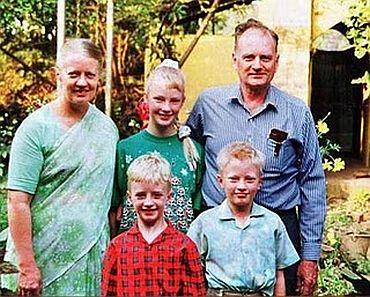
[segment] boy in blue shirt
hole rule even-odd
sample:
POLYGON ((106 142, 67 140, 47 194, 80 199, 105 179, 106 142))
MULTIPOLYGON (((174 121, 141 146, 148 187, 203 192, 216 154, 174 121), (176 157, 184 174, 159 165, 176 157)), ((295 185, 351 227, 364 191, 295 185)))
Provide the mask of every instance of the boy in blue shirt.
POLYGON ((239 294, 258 294, 266 296, 285 296, 285 286, 283 269, 299 261, 299 257, 289 238, 284 225, 278 215, 254 203, 253 200, 262 183, 262 170, 264 159, 261 153, 245 142, 234 142, 222 149, 218 156, 217 161, 219 172, 217 178, 226 195, 224 202, 219 206, 204 212, 191 224, 188 234, 196 243, 205 265, 207 282, 209 287, 209 294, 223 296, 239 294))

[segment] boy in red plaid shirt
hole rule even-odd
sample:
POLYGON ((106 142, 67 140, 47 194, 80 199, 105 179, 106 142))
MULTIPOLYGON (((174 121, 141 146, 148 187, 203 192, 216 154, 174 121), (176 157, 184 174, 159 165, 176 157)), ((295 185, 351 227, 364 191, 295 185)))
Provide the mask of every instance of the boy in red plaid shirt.
POLYGON ((174 229, 170 223, 164 219, 164 210, 165 204, 171 196, 171 168, 169 163, 158 154, 152 153, 141 156, 132 162, 127 171, 128 181, 128 187, 127 196, 133 204, 138 217, 136 224, 126 232, 121 234, 112 240, 106 252, 103 263, 102 280, 102 296, 206 296, 205 280, 199 254, 196 245, 184 234, 174 229))

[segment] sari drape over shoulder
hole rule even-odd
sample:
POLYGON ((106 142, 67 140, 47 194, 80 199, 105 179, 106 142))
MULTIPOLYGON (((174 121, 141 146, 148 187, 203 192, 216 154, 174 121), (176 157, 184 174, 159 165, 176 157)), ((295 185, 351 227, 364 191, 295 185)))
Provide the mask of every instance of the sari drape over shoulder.
MULTIPOLYGON (((85 116, 57 139, 54 145, 43 147, 43 163, 35 193, 31 205, 32 227, 32 239, 36 262, 41 270, 44 294, 59 295, 92 295, 99 294, 101 258, 109 239, 108 214, 112 195, 116 144, 118 138, 117 129, 111 120, 93 106, 90 106, 85 116)), ((15 262, 16 257, 11 237, 7 245, 6 259, 15 262)), ((32 125, 31 119, 26 125, 32 125)), ((26 127, 22 130, 27 131, 26 127)), ((45 110, 40 112, 49 112, 45 110)))

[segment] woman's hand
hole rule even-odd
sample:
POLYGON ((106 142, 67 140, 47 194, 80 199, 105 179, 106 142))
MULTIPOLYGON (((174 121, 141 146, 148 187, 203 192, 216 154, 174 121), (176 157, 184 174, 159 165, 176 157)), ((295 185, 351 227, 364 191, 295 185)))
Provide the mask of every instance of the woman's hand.
POLYGON ((40 270, 38 268, 35 264, 32 264, 28 266, 20 269, 20 272, 18 282, 18 294, 21 296, 40 296, 41 294, 42 286, 42 282, 40 270))
POLYGON ((8 190, 8 216, 10 232, 13 239, 18 260, 19 269, 20 271, 18 281, 18 294, 22 296, 36 296, 41 294, 41 273, 35 260, 32 242, 32 229, 31 216, 30 203, 32 199, 32 195, 19 191, 8 190))

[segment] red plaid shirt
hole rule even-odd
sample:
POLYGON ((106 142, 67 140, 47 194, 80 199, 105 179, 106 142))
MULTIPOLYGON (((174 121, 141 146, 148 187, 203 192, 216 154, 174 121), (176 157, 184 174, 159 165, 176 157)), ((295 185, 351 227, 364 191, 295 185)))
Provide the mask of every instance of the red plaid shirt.
POLYGON ((145 241, 136 224, 129 230, 113 239, 106 252, 103 263, 102 282, 102 296, 206 296, 206 291, 205 280, 199 254, 196 245, 184 234, 176 230, 168 222, 168 226, 150 245, 145 241))

